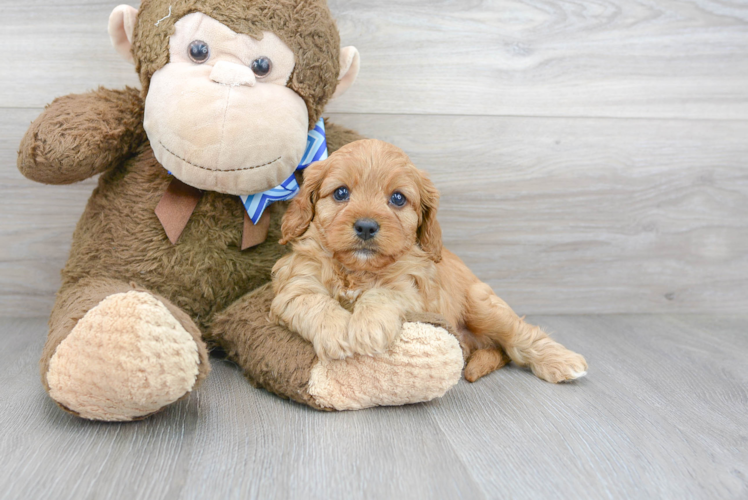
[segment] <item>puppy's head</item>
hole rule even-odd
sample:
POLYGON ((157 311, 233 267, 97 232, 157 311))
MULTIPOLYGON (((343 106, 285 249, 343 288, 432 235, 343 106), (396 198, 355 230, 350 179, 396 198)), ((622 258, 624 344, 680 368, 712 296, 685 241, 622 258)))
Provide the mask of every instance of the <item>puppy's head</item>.
POLYGON ((424 172, 417 169, 402 150, 390 144, 376 140, 362 140, 348 144, 331 155, 327 160, 313 164, 306 169, 301 192, 290 204, 282 223, 283 244, 298 238, 312 225, 316 228, 320 243, 339 261, 350 270, 377 270, 395 261, 417 245, 436 263, 441 259, 441 230, 436 218, 439 194, 424 172))

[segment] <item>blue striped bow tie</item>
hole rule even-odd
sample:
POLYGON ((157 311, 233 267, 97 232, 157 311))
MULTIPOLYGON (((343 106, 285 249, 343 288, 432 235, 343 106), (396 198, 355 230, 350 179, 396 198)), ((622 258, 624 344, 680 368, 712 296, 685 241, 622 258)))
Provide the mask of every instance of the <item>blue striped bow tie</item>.
MULTIPOLYGON (((293 172, 283 183, 276 187, 260 193, 249 195, 241 195, 240 198, 250 219, 257 225, 265 209, 273 202, 289 200, 296 196, 300 189, 293 172)), ((296 170, 299 171, 304 169, 314 162, 323 160, 328 157, 324 120, 321 117, 312 130, 308 133, 306 150, 296 170)))

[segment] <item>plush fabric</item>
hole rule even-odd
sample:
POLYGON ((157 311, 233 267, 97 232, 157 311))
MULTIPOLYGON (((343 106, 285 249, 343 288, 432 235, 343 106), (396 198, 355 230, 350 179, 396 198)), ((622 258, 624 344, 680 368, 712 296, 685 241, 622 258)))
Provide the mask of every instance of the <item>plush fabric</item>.
MULTIPOLYGON (((59 347, 88 313, 106 301, 108 297, 123 296, 130 292, 148 293, 143 288, 114 279, 100 278, 85 278, 60 290, 49 321, 49 335, 43 350, 40 362, 40 370, 43 384, 48 393, 57 395, 69 391, 62 386, 66 382, 78 377, 71 372, 74 366, 86 368, 87 364, 97 365, 101 377, 108 366, 101 359, 109 354, 87 349, 93 337, 100 334, 93 331, 91 319, 87 320, 88 325, 83 328, 86 333, 80 335, 65 347, 57 359, 67 359, 66 365, 67 379, 63 378, 59 371, 53 376, 55 389, 49 384, 50 364, 59 347), (73 356, 73 347, 79 347, 80 353, 73 356), (90 356, 82 356, 87 351, 90 356)), ((198 357, 198 372, 190 390, 197 388, 209 373, 210 369, 207 349, 199 329, 188 315, 162 296, 150 294, 179 323, 179 327, 172 324, 174 330, 181 329, 188 333, 197 349, 198 357)), ((78 410, 71 408, 53 396, 54 400, 65 410, 78 415, 82 409, 89 418, 95 418, 93 414, 86 411, 91 402, 89 390, 89 400, 83 399, 83 406, 78 406, 78 410)), ((115 349, 123 330, 119 329, 107 340, 109 347, 115 349)), ((113 314, 108 306, 96 313, 100 326, 102 316, 109 316, 113 314)), ((135 336, 149 336, 148 328, 141 327, 135 336)), ((98 398, 99 402, 98 407, 101 412, 103 399, 109 399, 99 391, 98 398)), ((71 395, 63 395, 62 398, 70 405, 71 395)), ((85 380, 78 379, 77 385, 85 384, 85 380)), ((103 411, 111 417, 114 411, 103 411)), ((119 401, 124 406, 128 406, 128 401, 119 401)), ((122 420, 123 415, 120 411, 118 420, 122 420)), ((138 417, 132 414, 132 418, 142 418, 145 414, 138 417)), ((163 310, 156 306, 162 316, 163 310)), ((182 343, 190 345, 183 338, 182 343)), ((107 421, 113 418, 99 418, 107 421)), ((114 373, 120 368, 115 366, 114 373)), ((187 396, 187 390, 181 397, 187 396)))
POLYGON ((340 38, 333 18, 324 0, 308 0, 301 2, 293 0, 252 0, 248 1, 222 0, 144 0, 141 4, 138 15, 139 20, 134 33, 133 53, 145 96, 153 74, 167 63, 169 38, 173 33, 175 23, 186 14, 199 11, 224 24, 237 33, 246 33, 258 38, 263 31, 270 31, 277 34, 284 43, 294 51, 297 64, 287 85, 306 101, 309 119, 309 128, 313 126, 321 115, 325 105, 335 92, 340 69, 340 38), (163 20, 171 9, 171 16, 163 20))
POLYGON ((130 420, 148 415, 179 399, 192 390, 197 380, 200 362, 197 343, 160 301, 147 292, 130 291, 110 295, 86 313, 57 348, 51 359, 47 378, 52 398, 81 417, 102 420, 130 420), (114 364, 118 369, 112 373, 110 368, 114 364))
POLYGON ((223 347, 229 358, 237 362, 251 383, 283 397, 323 410, 340 410, 361 409, 376 405, 399 405, 429 400, 441 396, 459 380, 465 354, 456 338, 454 330, 440 316, 433 314, 411 314, 406 319, 404 338, 396 343, 389 352, 378 358, 359 357, 355 359, 320 364, 311 345, 298 335, 267 321, 267 315, 273 296, 270 283, 247 295, 216 316, 205 338, 223 347))
POLYGON ((134 64, 134 60, 131 51, 132 36, 135 28, 137 16, 137 11, 133 8, 127 5, 118 5, 113 11, 110 16, 108 30, 113 45, 122 58, 134 64))
MULTIPOLYGON (((237 197, 214 192, 205 192, 177 244, 170 242, 154 210, 171 179, 155 159, 144 137, 135 155, 127 158, 128 148, 118 149, 96 138, 107 131, 107 115, 124 116, 134 103, 142 103, 132 89, 121 91, 100 91, 58 99, 33 124, 22 142, 19 169, 34 179, 41 170, 49 183, 69 182, 69 167, 87 163, 86 173, 104 170, 105 166, 87 155, 104 155, 113 161, 102 175, 75 230, 69 259, 62 273, 63 282, 50 322, 50 335, 41 360, 41 370, 45 387, 50 388, 47 378, 50 360, 60 344, 85 314, 110 295, 136 289, 153 293, 194 337, 201 353, 200 373, 195 388, 210 369, 201 331, 209 343, 222 346, 243 369, 251 382, 277 394, 321 409, 307 390, 309 375, 316 358, 310 344, 283 328, 269 324, 267 316, 272 295, 268 286, 272 265, 288 250, 279 244, 281 218, 287 204, 283 202, 273 204, 267 209, 271 221, 267 241, 247 251, 239 251, 243 225, 243 208, 237 197), (100 124, 100 128, 81 134, 71 128, 64 148, 44 134, 58 133, 46 123, 60 121, 76 109, 76 123, 100 124), (44 155, 23 154, 39 149, 38 144, 49 144, 44 155)), ((326 121, 328 148, 332 152, 361 135, 326 121)), ((137 136, 143 125, 135 121, 135 131, 120 133, 125 137, 137 136)))
POLYGON ((442 328, 434 328, 425 323, 405 323, 399 340, 385 354, 375 357, 357 355, 351 358, 317 363, 311 371, 309 379, 309 393, 320 407, 341 410, 355 410, 376 406, 400 405, 427 401, 441 396, 460 380, 462 368, 462 351, 457 339, 442 328))
POLYGON ((23 175, 35 181, 50 184, 67 184, 80 181, 107 170, 117 168, 147 140, 143 125, 144 105, 139 90, 129 87, 124 90, 111 90, 102 88, 87 94, 66 96, 55 99, 33 123, 26 133, 19 149, 18 167, 23 175))
POLYGON ((161 68, 153 75, 146 100, 144 123, 154 154, 161 165, 182 181, 196 188, 238 195, 261 192, 275 187, 286 180, 296 169, 304 153, 309 126, 304 100, 286 85, 294 68, 294 54, 275 34, 267 33, 258 41, 247 35, 236 34, 217 21, 201 13, 191 13, 177 22, 171 39, 169 64, 161 68), (210 58, 202 64, 195 64, 188 56, 189 44, 196 39, 203 41, 210 47, 210 58), (272 70, 260 83, 250 68, 253 58, 265 56, 272 60, 272 70), (220 123, 217 127, 205 126, 212 123, 220 123), (187 88, 184 82, 191 82, 187 88))
POLYGON ((280 396, 320 409, 322 408, 308 392, 307 388, 312 367, 316 362, 316 356, 311 345, 297 335, 268 321, 267 316, 273 295, 269 284, 243 297, 224 311, 217 315, 206 335, 206 339, 221 346, 229 358, 234 360, 241 366, 246 377, 255 387, 261 387, 280 396))
MULTIPOLYGON (((296 65, 287 85, 305 101, 312 126, 336 88, 342 56, 346 65, 357 66, 356 54, 348 50, 341 56, 337 31, 324 1, 256 0, 144 0, 137 16, 132 52, 144 89, 102 90, 55 99, 30 126, 19 147, 18 168, 29 179, 52 184, 66 184, 101 174, 74 233, 69 259, 62 272, 62 282, 50 319, 49 335, 39 364, 44 387, 61 408, 83 417, 101 420, 131 420, 145 417, 194 391, 209 372, 208 346, 220 345, 243 370, 252 383, 315 408, 335 409, 334 390, 325 392, 324 406, 309 391, 310 374, 318 361, 310 345, 299 336, 269 322, 269 307, 273 295, 268 285, 271 268, 288 250, 279 244, 281 219, 288 202, 275 202, 266 211, 269 220, 266 241, 242 252, 242 234, 246 213, 238 196, 205 190, 177 241, 171 242, 155 211, 173 178, 157 160, 144 130, 144 102, 152 75, 168 61, 168 41, 176 22, 185 14, 201 11, 240 33, 258 37, 265 30, 273 31, 294 53, 296 65)), ((132 8, 122 7, 110 18, 110 32, 120 49, 130 40, 132 8)), ((326 122, 328 148, 331 153, 361 135, 326 122)), ((459 372, 463 361, 439 348, 432 355, 459 372)), ((362 394, 363 401, 377 401, 378 394, 362 394)), ((437 363, 422 367, 427 372, 443 368, 437 363)), ((361 385, 362 391, 379 391, 378 386, 361 385)), ((327 379, 340 381, 344 370, 327 379)), ((419 328, 438 330, 428 324, 419 328)))

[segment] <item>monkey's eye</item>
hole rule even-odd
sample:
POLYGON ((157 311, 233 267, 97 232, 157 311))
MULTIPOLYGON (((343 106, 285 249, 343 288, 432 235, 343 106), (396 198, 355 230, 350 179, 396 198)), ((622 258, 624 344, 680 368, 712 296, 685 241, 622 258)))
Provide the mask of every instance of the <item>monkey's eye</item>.
POLYGON ((200 64, 208 60, 210 53, 208 44, 200 40, 196 40, 191 42, 188 49, 188 53, 191 60, 196 63, 200 64))
POLYGON ((337 201, 347 201, 350 197, 350 193, 347 187, 343 186, 341 186, 335 190, 333 194, 333 198, 337 201))
POLYGON ((264 77, 269 74, 272 68, 272 63, 270 59, 266 57, 262 56, 254 60, 251 65, 251 69, 258 78, 264 77))
POLYGON ((404 206, 407 201, 406 197, 401 193, 398 190, 391 195, 390 202, 391 203, 395 206, 400 207, 404 206))

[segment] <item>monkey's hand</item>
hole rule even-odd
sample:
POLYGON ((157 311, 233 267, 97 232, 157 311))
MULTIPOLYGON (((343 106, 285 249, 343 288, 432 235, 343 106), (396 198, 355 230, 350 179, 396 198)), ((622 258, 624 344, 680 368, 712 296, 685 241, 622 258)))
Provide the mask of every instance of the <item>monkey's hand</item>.
POLYGON ((80 181, 109 169, 119 166, 147 140, 143 125, 144 108, 139 89, 129 88, 122 90, 101 89, 83 94, 73 94, 55 99, 30 126, 20 145, 17 165, 22 174, 32 180, 48 184, 67 184, 80 181))

